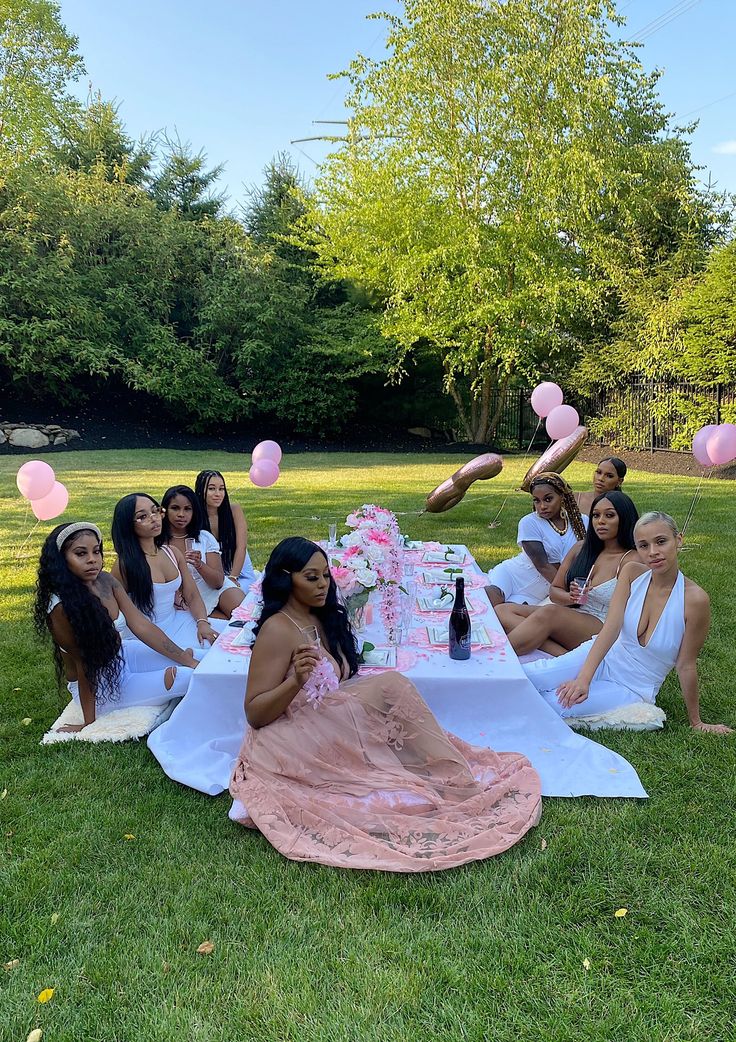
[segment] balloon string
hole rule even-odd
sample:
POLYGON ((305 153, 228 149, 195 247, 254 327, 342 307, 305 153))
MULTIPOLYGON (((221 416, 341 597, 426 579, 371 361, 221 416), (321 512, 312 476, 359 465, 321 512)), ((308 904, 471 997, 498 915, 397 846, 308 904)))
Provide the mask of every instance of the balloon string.
POLYGON ((33 527, 29 532, 24 541, 18 549, 16 555, 16 561, 20 561, 22 552, 25 547, 28 543, 41 522, 38 519, 33 527))
POLYGON ((684 535, 692 519, 697 504, 702 495, 702 487, 705 477, 711 477, 714 469, 713 467, 709 469, 705 467, 701 473, 699 482, 692 499, 683 525, 681 534, 684 535))
MULTIPOLYGON (((500 517, 512 492, 517 490, 509 490, 506 495, 495 517, 487 526, 492 529, 498 526, 500 517)), ((533 444, 541 425, 542 418, 538 416, 538 422, 522 459, 521 463, 524 464, 530 453, 533 444)))

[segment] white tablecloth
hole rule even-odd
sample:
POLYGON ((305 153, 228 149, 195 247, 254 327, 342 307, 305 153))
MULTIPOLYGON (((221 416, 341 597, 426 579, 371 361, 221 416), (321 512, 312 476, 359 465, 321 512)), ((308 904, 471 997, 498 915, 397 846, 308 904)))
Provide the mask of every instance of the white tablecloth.
MULTIPOLYGON (((623 757, 571 730, 529 683, 514 652, 505 637, 498 637, 493 651, 474 650, 470 660, 462 662, 450 660, 446 648, 411 647, 400 655, 417 660, 401 671, 411 679, 444 728, 471 743, 501 751, 523 752, 541 776, 543 795, 568 797, 581 795, 647 797, 634 768, 623 757)), ((148 745, 170 778, 213 796, 225 790, 247 726, 243 707, 249 656, 221 647, 231 629, 221 637, 195 671, 187 693, 168 720, 149 736, 148 745)), ((502 632, 490 604, 483 614, 470 616, 490 631, 502 632)), ((435 617, 415 613, 413 627, 432 621, 446 622, 448 611, 435 617)), ((382 642, 382 626, 376 621, 365 636, 378 645, 382 642)), ((486 596, 480 591, 470 597, 484 606, 486 596)), ((465 569, 480 573, 471 556, 465 569)))

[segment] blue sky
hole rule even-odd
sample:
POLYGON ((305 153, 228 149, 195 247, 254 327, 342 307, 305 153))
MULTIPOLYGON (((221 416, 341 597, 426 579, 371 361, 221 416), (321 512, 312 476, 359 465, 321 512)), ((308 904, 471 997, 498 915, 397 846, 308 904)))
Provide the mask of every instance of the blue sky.
MULTIPOLYGON (((312 176, 327 147, 319 141, 290 146, 289 141, 336 129, 314 126, 312 120, 344 119, 344 83, 327 80, 328 73, 343 69, 358 50, 378 58, 383 50, 383 23, 365 19, 371 11, 396 8, 395 0, 199 0, 126 0, 122 3, 94 0, 61 0, 62 17, 69 30, 77 35, 88 73, 77 89, 83 97, 89 85, 120 104, 120 114, 131 136, 166 130, 207 153, 210 164, 226 163, 221 183, 234 206, 245 197, 244 185, 260 182, 263 168, 278 151, 290 150, 306 176, 312 176)), ((617 0, 633 38, 643 37, 640 58, 647 69, 661 68, 660 94, 666 107, 684 121, 701 120, 692 138, 693 158, 720 187, 736 192, 736 66, 732 48, 736 35, 736 0, 617 0)))

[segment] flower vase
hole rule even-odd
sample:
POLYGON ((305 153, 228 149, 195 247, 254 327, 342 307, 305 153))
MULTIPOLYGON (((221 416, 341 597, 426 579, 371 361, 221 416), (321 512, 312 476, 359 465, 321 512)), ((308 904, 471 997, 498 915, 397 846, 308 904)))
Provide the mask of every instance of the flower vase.
POLYGON ((365 630, 366 622, 365 618, 366 612, 366 605, 362 604, 354 608, 349 612, 349 616, 352 629, 357 634, 361 633, 365 630))

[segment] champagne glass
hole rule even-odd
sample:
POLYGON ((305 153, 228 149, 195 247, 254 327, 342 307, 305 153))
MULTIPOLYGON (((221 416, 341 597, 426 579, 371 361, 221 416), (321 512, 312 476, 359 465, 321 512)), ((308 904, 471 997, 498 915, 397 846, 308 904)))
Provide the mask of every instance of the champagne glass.
POLYGON ((318 649, 320 646, 320 639, 319 632, 316 626, 308 626, 300 629, 300 630, 304 643, 315 645, 318 649))
POLYGON ((337 527, 336 523, 330 523, 328 530, 328 548, 332 549, 336 548, 337 527))

